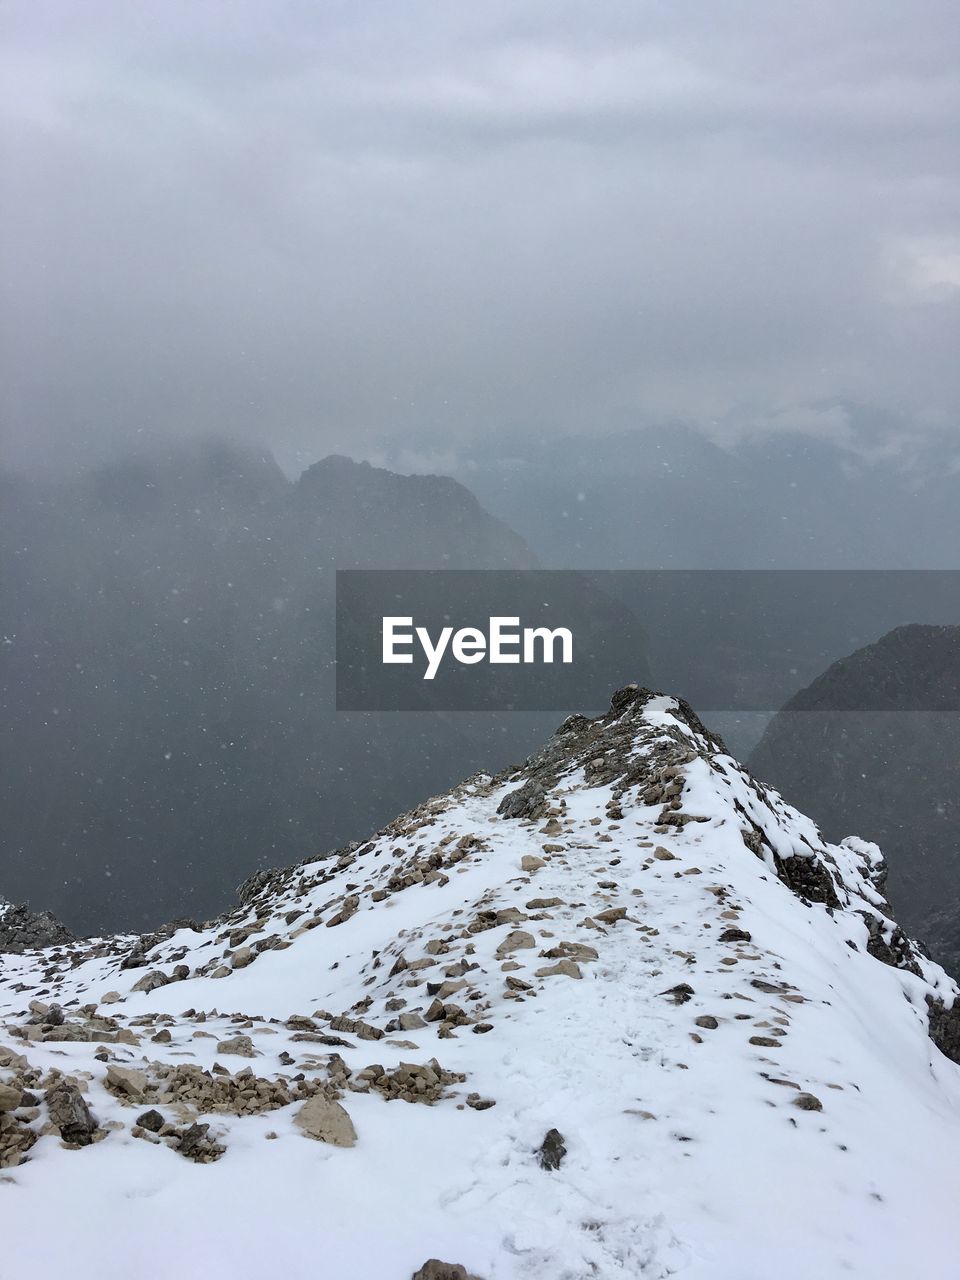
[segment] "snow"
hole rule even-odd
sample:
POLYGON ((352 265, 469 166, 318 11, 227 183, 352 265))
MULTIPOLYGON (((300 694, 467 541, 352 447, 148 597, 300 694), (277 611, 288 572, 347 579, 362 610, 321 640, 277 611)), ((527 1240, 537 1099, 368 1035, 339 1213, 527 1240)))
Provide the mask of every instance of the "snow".
MULTIPOLYGON (((321 884, 336 864, 317 861, 201 933, 181 929, 152 952, 147 968, 119 969, 119 956, 93 957, 62 971, 57 1000, 67 1011, 118 990, 124 998, 100 1011, 128 1023, 144 1013, 173 1014, 171 1045, 109 1046, 116 1062, 187 1061, 281 1075, 280 1053, 329 1052, 294 1040, 281 1020, 320 1009, 339 1015, 370 995, 371 1009, 356 1015, 383 1027, 388 992, 405 995, 411 1011, 431 1003, 424 990, 387 975, 398 954, 412 962, 430 938, 450 941, 437 975, 472 945, 470 978, 493 1030, 438 1040, 435 1024, 337 1050, 352 1069, 435 1058, 468 1078, 432 1107, 348 1091, 342 1099, 359 1133, 356 1147, 342 1150, 305 1138, 292 1123, 296 1105, 254 1116, 206 1116, 228 1151, 217 1163, 197 1165, 129 1134, 137 1112, 104 1090, 96 1043, 22 1043, 10 1034, 45 983, 43 956, 5 957, 0 982, 0 1041, 44 1068, 92 1072, 87 1098, 97 1118, 126 1125, 83 1151, 64 1151, 55 1136, 45 1136, 0 1185, 5 1258, 35 1277, 263 1276, 406 1280, 430 1256, 460 1262, 485 1280, 579 1280, 586 1276, 742 1280, 912 1276, 953 1280, 960 1243, 960 1070, 927 1037, 925 995, 935 991, 951 1004, 957 988, 937 966, 921 960, 922 976, 883 964, 865 952, 868 930, 859 911, 880 910, 876 848, 856 839, 825 846, 814 824, 754 782, 727 755, 702 753, 683 767, 683 810, 706 820, 654 833, 659 809, 628 793, 619 822, 606 818, 611 786, 589 786, 580 768, 562 777, 550 799, 565 802, 561 854, 544 854, 542 824, 499 819, 496 804, 516 784, 474 780, 424 807, 427 826, 397 823, 321 884), (226 951, 225 932, 253 922, 259 902, 270 901, 270 919, 241 945, 278 932, 291 943, 222 978, 196 976, 141 994, 129 990, 147 970, 217 965, 226 951), (841 909, 803 902, 776 875, 772 853, 758 858, 742 842, 743 813, 760 826, 779 856, 813 857, 833 868, 840 882, 841 909), (384 883, 402 850, 472 834, 485 844, 447 872, 448 882, 416 884, 374 903, 366 886, 384 883), (512 927, 533 931, 539 946, 511 956, 536 996, 506 1001, 497 946, 512 927), (544 950, 564 939, 594 946, 600 958, 579 963, 583 979, 533 977, 544 950), (565 905, 462 939, 459 930, 481 909, 520 908, 533 898, 560 897, 565 905), (360 886, 360 907, 345 923, 288 936, 349 886, 360 886), (261 1055, 250 1061, 218 1056, 217 1039, 236 1034, 235 1010, 267 1020, 247 1028, 261 1055), (542 1171, 532 1154, 552 1126, 563 1133, 568 1153, 559 1171, 542 1171), (606 928, 581 923, 611 904, 628 907, 627 918, 606 928), (797 1086, 822 1100, 822 1112, 794 1106, 797 1086), (471 1090, 497 1102, 482 1112, 462 1105, 471 1090), (720 943, 730 923, 752 935, 750 942, 720 943), (678 1006, 663 992, 689 982, 693 996, 678 1006), (519 869, 524 853, 548 859, 532 876, 519 869), (749 1037, 777 1032, 778 1048, 751 1045, 749 1037), (201 1027, 182 1015, 189 1007, 209 1013, 201 1027), (719 1019, 715 1030, 697 1028, 701 1014, 719 1019), (658 845, 675 859, 651 858, 658 845)), ((651 752, 662 734, 691 733, 668 698, 646 704, 636 752, 651 752)))

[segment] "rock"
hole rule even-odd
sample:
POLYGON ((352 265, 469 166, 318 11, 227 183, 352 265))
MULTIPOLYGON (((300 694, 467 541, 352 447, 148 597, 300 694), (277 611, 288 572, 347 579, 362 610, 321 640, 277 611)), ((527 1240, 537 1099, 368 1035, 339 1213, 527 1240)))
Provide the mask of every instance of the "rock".
POLYGON ((595 919, 606 924, 614 924, 626 917, 627 913, 627 908, 623 907, 617 907, 613 908, 609 908, 595 914, 595 919))
POLYGON ((534 910, 547 909, 563 905, 563 900, 558 897, 543 897, 532 899, 526 903, 527 910, 534 910))
POLYGON ((505 937, 496 949, 496 958, 502 959, 520 949, 530 949, 536 946, 535 939, 529 932, 522 930, 513 930, 505 937))
POLYGON ((558 961, 555 965, 540 968, 535 971, 535 976, 540 977, 556 976, 561 975, 581 980, 582 974, 578 965, 572 960, 566 958, 558 961))
POLYGON ((251 1038, 245 1035, 238 1035, 229 1039, 218 1042, 217 1047, 218 1053, 247 1057, 255 1057, 256 1053, 251 1038))
POLYGON ((247 947, 243 947, 233 952, 230 961, 232 969, 236 970, 246 967, 251 964, 256 957, 256 954, 252 948, 247 947))
POLYGON ((33 912, 23 905, 9 905, 0 900, 0 905, 4 908, 0 914, 0 953, 22 954, 26 951, 74 942, 76 936, 49 912, 33 912))
POLYGON ((800 1092, 793 1097, 792 1101, 793 1105, 801 1109, 809 1111, 822 1111, 823 1107, 819 1098, 808 1092, 800 1092))
POLYGON ((22 1096, 21 1091, 11 1085, 0 1083, 0 1113, 12 1111, 21 1106, 22 1096))
POLYGON ((766 1036, 757 1035, 749 1037, 749 1043, 754 1046, 761 1047, 777 1048, 781 1047, 779 1040, 766 1036))
POLYGON ((676 860, 676 856, 665 848, 661 846, 657 846, 654 850, 653 855, 657 860, 676 860))
POLYGON ((165 1122, 163 1115, 157 1109, 150 1109, 137 1117, 136 1124, 142 1128, 154 1133, 158 1132, 163 1126, 165 1122))
POLYGON ((209 1163, 218 1159, 224 1152, 226 1148, 207 1137, 209 1129, 209 1124, 203 1123, 194 1123, 181 1134, 178 1146, 178 1152, 186 1158, 198 1163, 209 1163))
POLYGON ((148 1075, 143 1071, 111 1064, 108 1066, 105 1079, 107 1088, 116 1094, 122 1095, 136 1102, 142 1101, 148 1085, 148 1075))
POLYGON ((28 1061, 24 1056, 17 1053, 7 1046, 0 1044, 0 1067, 5 1068, 19 1070, 25 1070, 28 1066, 28 1061))
POLYGON ((294 1118, 296 1123, 308 1137, 340 1147, 351 1147, 356 1144, 357 1136, 352 1120, 346 1110, 337 1102, 329 1100, 318 1093, 304 1103, 294 1118))
POLYGON ((711 1015, 700 1015, 695 1020, 695 1024, 699 1027, 707 1029, 717 1029, 719 1025, 717 1018, 711 1015))
POLYGON ((400 1029, 406 1031, 423 1028, 427 1025, 426 1021, 419 1013, 413 1012, 401 1013, 398 1020, 400 1029))
POLYGON ((473 1109, 479 1111, 483 1111, 493 1107, 497 1104, 494 1099, 482 1098, 478 1093, 470 1093, 466 1099, 466 1104, 473 1109))
POLYGON ((694 989, 688 983, 681 983, 660 993, 662 995, 670 996, 675 1004, 679 1005, 688 1001, 694 993, 694 989))
POLYGON ((505 924, 513 924, 520 923, 527 919, 527 916, 517 908, 510 907, 496 911, 495 923, 497 926, 505 924))
POLYGON ((123 998, 119 992, 115 991, 109 991, 102 996, 99 1003, 107 1005, 120 1002, 123 998))
POLYGON ((537 856, 528 854, 521 857, 521 869, 525 872, 533 872, 547 865, 545 860, 537 856))
POLYGON ((719 942, 748 942, 752 941, 752 935, 747 931, 734 927, 729 927, 722 932, 719 936, 719 942))
POLYGON ((160 971, 149 971, 136 982, 131 989, 134 992, 141 992, 148 993, 160 987, 168 984, 170 980, 167 975, 160 971))
POLYGON ((45 1096, 50 1123, 58 1129, 64 1141, 79 1146, 89 1145, 93 1140, 93 1135, 97 1127, 96 1122, 78 1088, 62 1081, 46 1091, 45 1096))
POLYGON ((555 1127, 547 1132, 537 1153, 538 1163, 542 1169, 550 1171, 559 1169, 561 1163, 567 1152, 564 1142, 563 1136, 555 1127))
POLYGON ((412 1276, 410 1280, 479 1280, 479 1277, 467 1272, 463 1265, 444 1262, 434 1259, 430 1259, 412 1276))
POLYGON ((586 944, 564 941, 559 944, 541 953, 546 958, 552 959, 567 958, 579 961, 590 961, 599 959, 599 954, 596 949, 586 944))
POLYGON ((546 799, 544 789, 531 778, 519 788, 505 795, 498 806, 497 813, 508 819, 533 818, 541 814, 545 806, 546 799))
POLYGON ((347 921, 357 912, 360 902, 359 896, 355 894, 351 894, 344 899, 341 906, 341 910, 326 922, 326 927, 333 927, 341 924, 347 921))

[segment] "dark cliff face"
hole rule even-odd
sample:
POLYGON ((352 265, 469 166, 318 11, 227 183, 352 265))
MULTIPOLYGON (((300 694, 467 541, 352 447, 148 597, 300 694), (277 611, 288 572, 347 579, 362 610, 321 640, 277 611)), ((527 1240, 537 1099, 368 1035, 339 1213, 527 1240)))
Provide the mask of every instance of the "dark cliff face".
POLYGON ((33 912, 24 906, 8 904, 0 900, 0 953, 21 954, 27 951, 66 943, 74 941, 74 935, 58 920, 48 912, 33 912))
POLYGON ((255 867, 340 842, 359 826, 375 825, 422 793, 439 790, 494 757, 527 750, 539 731, 516 721, 483 740, 455 718, 438 717, 427 733, 421 717, 333 715, 333 572, 336 567, 525 568, 536 564, 527 546, 454 481, 430 476, 403 477, 344 459, 328 458, 292 484, 263 453, 214 443, 172 454, 141 457, 56 482, 3 477, 4 516, 0 530, 0 607, 4 621, 0 661, 0 892, 57 913, 79 932, 148 927, 173 916, 210 914, 226 901, 235 882, 255 867))
POLYGON ((913 626, 900 628, 839 662, 791 700, 774 719, 748 761, 756 776, 776 786, 791 802, 817 820, 829 840, 856 833, 881 845, 889 866, 888 892, 892 905, 907 929, 925 942, 936 959, 954 973, 960 971, 960 713, 954 710, 910 710, 918 705, 956 707, 960 665, 960 627, 913 626), (855 711, 864 700, 885 710, 855 711))

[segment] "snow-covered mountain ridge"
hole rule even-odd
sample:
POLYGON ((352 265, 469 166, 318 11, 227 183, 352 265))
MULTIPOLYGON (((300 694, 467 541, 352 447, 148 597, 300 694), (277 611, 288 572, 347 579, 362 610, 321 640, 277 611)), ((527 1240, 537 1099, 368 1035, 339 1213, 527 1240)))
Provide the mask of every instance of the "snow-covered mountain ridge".
POLYGON ((960 1113, 960 1004, 956 985, 897 929, 883 898, 880 851, 857 838, 828 846, 812 823, 754 781, 681 702, 629 686, 597 720, 572 716, 530 761, 495 777, 477 776, 399 818, 365 843, 245 882, 237 909, 206 925, 63 945, 3 958, 0 984, 0 1202, 7 1253, 44 1275, 165 1276, 180 1270, 171 1247, 189 1250, 189 1274, 316 1276, 318 1266, 348 1280, 407 1280, 429 1256, 458 1262, 483 1280, 682 1276, 705 1280, 914 1275, 933 1280, 957 1275, 960 1113), (162 1222, 172 1251, 147 1245, 162 1222), (41 1230, 55 1201, 61 1231, 41 1230))

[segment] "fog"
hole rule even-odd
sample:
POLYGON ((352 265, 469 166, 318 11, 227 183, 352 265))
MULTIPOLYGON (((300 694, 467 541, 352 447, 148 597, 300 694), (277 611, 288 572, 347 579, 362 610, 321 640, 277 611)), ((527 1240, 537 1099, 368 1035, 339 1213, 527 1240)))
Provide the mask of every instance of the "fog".
POLYGON ((71 465, 159 441, 217 433, 268 445, 290 475, 332 449, 371 456, 421 440, 414 467, 493 430, 541 435, 602 432, 683 417, 721 438, 793 430, 844 441, 850 426, 829 401, 839 397, 900 414, 899 438, 957 423, 956 327, 960 277, 955 151, 960 101, 955 69, 957 10, 945 0, 817 2, 797 10, 746 0, 730 4, 450 4, 168 3, 153 7, 110 0, 19 2, 0 12, 0 139, 3 149, 0 399, 8 465, 71 465))

